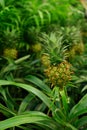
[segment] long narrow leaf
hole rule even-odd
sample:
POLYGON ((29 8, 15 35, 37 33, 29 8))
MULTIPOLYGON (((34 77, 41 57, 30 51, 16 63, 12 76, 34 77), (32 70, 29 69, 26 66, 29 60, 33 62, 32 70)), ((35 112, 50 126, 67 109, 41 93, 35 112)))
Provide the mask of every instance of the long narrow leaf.
POLYGON ((5 0, 0 0, 0 4, 4 9, 5 5, 5 0))
POLYGON ((51 129, 49 130, 57 130, 58 129, 58 125, 56 124, 55 126, 55 122, 47 116, 44 114, 40 112, 28 112, 30 113, 25 113, 25 114, 13 117, 0 122, 0 129, 2 130, 16 126, 17 126, 28 123, 32 123, 41 124, 49 128, 51 129))
POLYGON ((29 81, 36 85, 41 89, 50 94, 51 92, 51 90, 43 81, 36 77, 32 75, 27 75, 29 76, 25 77, 25 80, 29 81))
POLYGON ((43 11, 42 13, 42 11, 38 10, 39 18, 40 16, 41 25, 45 24, 44 23, 43 11))
POLYGON ((71 130, 77 130, 77 128, 76 128, 71 124, 66 121, 65 121, 64 117, 65 118, 62 112, 63 111, 60 111, 59 109, 57 110, 53 113, 54 115, 54 119, 60 124, 65 127, 67 127, 67 130, 68 130, 69 127, 71 130), (59 118, 59 116, 60 116, 60 117, 59 118))
POLYGON ((64 110, 65 115, 69 114, 68 113, 68 107, 67 98, 66 94, 64 90, 61 90, 60 93, 62 100, 62 102, 64 110))
POLYGON ((24 112, 26 108, 29 104, 29 102, 36 96, 31 93, 29 94, 24 98, 19 107, 18 113, 20 113, 24 112))
POLYGON ((87 94, 74 106, 71 110, 69 116, 70 120, 71 119, 77 118, 76 117, 81 115, 85 113, 87 113, 87 94))
MULTIPOLYGON (((49 97, 47 97, 44 93, 37 89, 29 85, 21 83, 11 82, 13 81, 0 80, 0 85, 13 85, 17 87, 19 87, 28 91, 29 92, 31 92, 41 99, 47 106, 51 109, 50 107, 52 103, 49 97)), ((56 106, 51 107, 54 109, 55 107, 56 106)))
POLYGON ((87 126, 87 116, 85 116, 81 118, 77 121, 75 126, 79 129, 81 127, 85 125, 87 126))
POLYGON ((6 116, 11 115, 17 115, 12 111, 10 110, 2 104, 0 102, 0 112, 4 113, 2 114, 6 116))
POLYGON ((87 86, 86 84, 82 90, 82 92, 86 90, 87 90, 87 86))

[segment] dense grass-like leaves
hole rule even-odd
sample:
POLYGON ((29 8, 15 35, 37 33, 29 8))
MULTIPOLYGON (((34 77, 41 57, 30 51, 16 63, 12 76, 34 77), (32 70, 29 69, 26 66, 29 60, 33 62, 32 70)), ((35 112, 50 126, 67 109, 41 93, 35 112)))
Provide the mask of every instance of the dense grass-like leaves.
POLYGON ((85 113, 87 113, 87 94, 74 106, 71 110, 69 116, 70 119, 73 119, 85 113))
POLYGON ((57 130, 59 126, 59 125, 56 124, 55 126, 55 122, 47 116, 44 114, 40 112, 34 112, 36 111, 32 112, 29 112, 22 115, 18 115, 13 117, 0 122, 0 129, 3 130, 11 127, 18 126, 22 124, 30 123, 34 123, 43 125, 49 128, 51 129, 49 130, 55 130, 53 129, 57 130))
POLYGON ((34 95, 31 93, 27 95, 22 101, 19 107, 18 113, 21 113, 25 111, 27 106, 28 106, 30 102, 35 96, 36 95, 34 95))
POLYGON ((47 94, 49 93, 50 95, 51 91, 51 90, 43 81, 36 77, 32 75, 28 75, 25 79, 25 80, 29 81, 40 88, 40 89, 44 90, 47 94))
POLYGON ((78 129, 83 126, 86 125, 87 127, 87 116, 84 116, 78 120, 75 125, 78 129))
POLYGON ((5 115, 7 117, 14 115, 17 115, 15 113, 10 110, 2 104, 0 102, 0 112, 2 112, 4 116, 5 115))
MULTIPOLYGON (((35 88, 30 85, 21 83, 11 82, 13 81, 0 80, 0 85, 14 85, 15 87, 19 87, 28 91, 29 92, 33 93, 34 94, 38 97, 50 108, 50 107, 52 103, 49 97, 47 97, 44 93, 39 90, 35 88)), ((56 107, 51 107, 54 108, 56 107)))

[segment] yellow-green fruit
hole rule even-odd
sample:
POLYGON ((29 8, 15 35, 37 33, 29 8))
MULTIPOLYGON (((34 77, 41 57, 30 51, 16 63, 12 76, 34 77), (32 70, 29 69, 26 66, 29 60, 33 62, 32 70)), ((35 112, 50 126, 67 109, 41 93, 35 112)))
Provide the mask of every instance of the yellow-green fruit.
POLYGON ((41 58, 41 61, 43 65, 47 67, 50 66, 50 59, 49 55, 43 54, 41 58))
POLYGON ((49 81, 50 82, 52 87, 57 85, 62 88, 64 86, 71 80, 71 76, 72 72, 70 68, 71 68, 71 64, 69 62, 65 61, 61 62, 60 64, 56 65, 52 65, 48 67, 48 68, 44 70, 46 76, 48 77, 49 81))
POLYGON ((72 48, 68 51, 68 55, 69 59, 73 59, 75 56, 75 50, 76 49, 72 48))
POLYGON ((37 43, 33 45, 31 46, 33 47, 31 47, 34 52, 38 52, 41 51, 42 48, 41 43, 37 43))
POLYGON ((3 55, 6 57, 14 59, 17 59, 18 53, 18 51, 16 49, 12 48, 13 49, 9 48, 5 48, 7 49, 4 49, 3 55))
POLYGON ((75 51, 76 54, 79 55, 83 53, 84 51, 84 46, 83 42, 81 42, 73 47, 75 51))

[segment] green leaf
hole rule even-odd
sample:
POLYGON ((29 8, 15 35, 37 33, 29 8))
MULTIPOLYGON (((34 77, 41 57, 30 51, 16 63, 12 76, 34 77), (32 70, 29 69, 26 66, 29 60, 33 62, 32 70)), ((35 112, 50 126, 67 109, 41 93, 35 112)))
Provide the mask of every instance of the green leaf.
POLYGON ((81 92, 85 91, 86 89, 87 91, 87 85, 85 85, 81 92))
POLYGON ((12 99, 12 98, 9 92, 8 88, 2 88, 2 86, 0 90, 2 89, 4 90, 0 93, 2 94, 4 98, 3 99, 5 103, 9 109, 9 110, 13 111, 14 110, 14 106, 18 107, 17 106, 16 102, 12 99))
MULTIPOLYGON (((50 108, 50 107, 52 103, 49 97, 47 97, 44 93, 39 90, 35 88, 30 85, 25 84, 21 83, 11 82, 13 81, 0 80, 0 85, 13 85, 17 87, 17 86, 28 91, 29 92, 33 93, 34 94, 38 97, 50 108)), ((56 107, 54 106, 50 109, 54 109, 56 107)))
POLYGON ((51 92, 51 90, 43 81, 36 77, 32 75, 29 75, 25 77, 25 80, 29 81, 36 85, 41 89, 45 91, 45 92, 50 94, 51 92))
POLYGON ((16 114, 3 105, 0 103, 0 112, 1 112, 7 117, 14 115, 16 115, 16 114))
POLYGON ((68 130, 69 127, 71 130, 77 130, 77 128, 76 128, 71 124, 66 121, 65 120, 65 115, 63 115, 62 111, 59 109, 58 109, 54 112, 52 113, 54 114, 53 117, 58 123, 67 128, 67 130, 68 130))
POLYGON ((14 61, 11 60, 11 64, 10 62, 9 65, 8 65, 4 68, 3 69, 2 74, 3 74, 9 71, 16 69, 18 67, 15 65, 19 64, 25 60, 27 60, 30 56, 31 55, 27 55, 14 61))
POLYGON ((20 113, 24 112, 26 108, 29 104, 29 102, 36 96, 31 93, 27 95, 22 101, 19 107, 18 113, 20 113))
POLYGON ((63 125, 65 125, 65 117, 61 110, 57 108, 53 113, 53 118, 59 123, 63 125))
POLYGON ((25 55, 27 56, 24 56, 14 61, 16 63, 14 64, 19 64, 24 61, 30 58, 30 55, 25 55))
POLYGON ((87 113, 87 93, 86 96, 85 94, 83 98, 82 96, 82 98, 71 110, 69 116, 70 121, 71 120, 85 113, 87 113))
POLYGON ((56 122, 56 125, 55 122, 50 118, 44 114, 40 112, 37 112, 33 111, 35 112, 30 112, 20 115, 10 118, 0 122, 0 129, 2 130, 16 126, 18 126, 22 124, 31 123, 35 123, 39 125, 39 124, 42 125, 46 126, 47 127, 51 129, 49 130, 56 130, 60 127, 59 126, 56 122))
POLYGON ((33 19, 33 21, 38 28, 39 28, 40 24, 40 22, 38 16, 34 14, 33 19))
POLYGON ((75 125, 78 129, 83 126, 86 125, 87 125, 87 116, 83 116, 82 118, 78 119, 78 120, 75 124, 75 125))
POLYGON ((0 0, 0 3, 3 8, 5 7, 5 0, 0 0))
POLYGON ((51 20, 51 13, 47 10, 45 8, 43 12, 46 14, 47 18, 46 17, 47 22, 49 22, 50 24, 51 20))
POLYGON ((60 90, 60 94, 62 99, 63 109, 66 116, 67 116, 68 112, 68 107, 67 96, 64 89, 62 90, 60 90))
POLYGON ((39 18, 40 16, 41 25, 45 24, 44 23, 44 19, 42 11, 38 10, 39 18))
MULTIPOLYGON (((65 125, 66 126, 71 129, 68 130, 79 130, 72 125, 66 122, 65 125)), ((66 130, 67 130, 67 129, 66 128, 66 130)))

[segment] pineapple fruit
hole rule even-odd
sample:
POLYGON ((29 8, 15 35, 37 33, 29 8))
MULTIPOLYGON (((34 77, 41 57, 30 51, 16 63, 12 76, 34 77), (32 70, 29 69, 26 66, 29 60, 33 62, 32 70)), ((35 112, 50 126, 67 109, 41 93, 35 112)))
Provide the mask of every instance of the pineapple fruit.
POLYGON ((84 46, 83 42, 79 42, 81 43, 77 44, 73 47, 75 51, 75 52, 77 55, 81 55, 84 51, 84 46))
POLYGON ((3 55, 3 56, 14 59, 17 59, 18 53, 18 51, 14 48, 6 48, 5 50, 4 48, 3 55))
POLYGON ((31 46, 32 51, 38 53, 36 52, 40 52, 42 48, 41 43, 36 43, 31 46))
POLYGON ((78 43, 80 44, 73 45, 71 49, 68 51, 68 55, 69 59, 73 59, 76 55, 81 55, 84 51, 84 46, 83 42, 78 43))
POLYGON ((52 87, 57 85, 61 88, 67 84, 71 79, 71 75, 72 73, 71 68, 71 64, 67 61, 66 60, 57 65, 52 65, 48 67, 48 68, 44 70, 45 74, 48 78, 49 82, 50 82, 52 87))
POLYGON ((50 59, 49 55, 45 54, 44 53, 41 57, 41 62, 44 67, 46 67, 50 66, 50 59))

